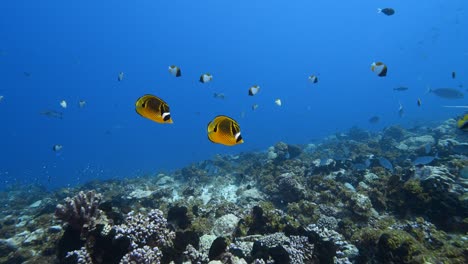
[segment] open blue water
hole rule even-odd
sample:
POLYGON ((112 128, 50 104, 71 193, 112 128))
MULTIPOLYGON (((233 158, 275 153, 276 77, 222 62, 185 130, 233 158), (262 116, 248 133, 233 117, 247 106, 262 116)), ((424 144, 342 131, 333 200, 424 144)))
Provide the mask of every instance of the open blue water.
POLYGON ((393 124, 408 126, 441 120, 459 115, 461 110, 440 107, 444 105, 466 105, 468 100, 446 100, 425 92, 430 87, 453 87, 465 92, 468 73, 468 2, 464 0, 390 1, 305 1, 161 1, 149 0, 127 1, 32 1, 4 1, 1 5, 0 28, 0 95, 4 97, 0 104, 0 186, 37 182, 52 188, 80 183, 93 179, 132 177, 179 168, 192 162, 210 158, 217 154, 235 154, 241 152, 262 150, 277 142, 304 143, 355 126, 376 131, 393 124), (232 147, 213 144, 207 139, 206 124, 219 113, 230 116, 239 122, 245 143, 232 147), (174 125, 158 124, 136 114, 134 108, 135 99, 146 93, 157 95, 170 104, 174 125), (370 63, 381 60, 389 66, 388 77, 380 78, 370 71, 370 63), (45 110, 63 111, 64 119, 51 119, 39 113, 45 110), (175 79, 166 69, 171 64, 181 66, 183 76, 175 79), (199 84, 198 77, 205 72, 213 73, 214 79, 210 84, 199 84), (393 7, 397 13, 390 17, 376 12, 378 7, 393 7), (262 91, 255 97, 247 97, 248 87, 259 84, 262 91), (306 79, 311 74, 318 74, 319 84, 311 84, 306 79), (369 124, 368 119, 375 115, 381 116, 377 125, 369 124), (405 107, 404 118, 398 117, 399 101, 405 107), (212 98, 214 92, 225 93, 225 100, 212 98), (51 150, 54 144, 64 145, 59 154, 51 150), (394 92, 393 87, 408 86, 407 92, 394 92), (82 99, 87 101, 87 106, 80 110, 77 102, 82 99), (62 100, 68 101, 68 109, 62 109, 58 103, 62 100), (118 83, 117 76, 122 71, 125 75, 124 80, 118 83), (283 107, 274 105, 275 98, 281 98, 283 107), (260 104, 256 111, 250 110, 253 103, 260 104), (451 78, 451 71, 457 71, 456 79, 451 78), (422 101, 421 108, 415 103, 419 97, 422 101))

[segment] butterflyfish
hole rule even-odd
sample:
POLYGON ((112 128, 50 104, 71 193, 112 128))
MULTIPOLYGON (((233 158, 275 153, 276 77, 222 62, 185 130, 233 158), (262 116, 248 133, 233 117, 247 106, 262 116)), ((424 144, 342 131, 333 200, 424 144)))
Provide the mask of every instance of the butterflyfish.
POLYGON ((373 62, 371 65, 371 70, 375 73, 380 77, 385 77, 387 74, 387 70, 388 70, 386 65, 382 62, 373 62))
POLYGON ((282 102, 281 99, 277 99, 276 98, 275 103, 277 106, 282 106, 282 102))
POLYGON ((118 81, 122 81, 124 77, 124 73, 122 72, 121 71, 118 75, 118 79, 117 77, 118 81))
POLYGON ((317 83, 318 81, 318 77, 315 75, 310 75, 308 78, 308 80, 312 83, 317 83))
POLYGON ((78 103, 80 108, 82 108, 86 106, 86 101, 84 100, 80 100, 78 103))
POLYGON ((161 99, 153 95, 148 94, 141 97, 135 102, 136 112, 142 116, 158 123, 173 123, 173 120, 171 118, 170 109, 167 103, 161 99))
POLYGON ((377 13, 382 13, 388 16, 391 16, 395 14, 395 10, 392 8, 378 8, 377 11, 377 13))
POLYGON ((462 118, 457 121, 457 127, 462 130, 467 131, 468 131, 468 114, 465 114, 462 118))
POLYGON ((60 103, 60 106, 65 109, 66 107, 67 109, 67 102, 64 100, 63 99, 60 103))
POLYGON ((219 115, 214 118, 210 123, 209 121, 207 128, 208 138, 211 142, 228 146, 232 146, 243 143, 243 139, 241 135, 240 128, 239 124, 231 118, 223 115, 219 115))
POLYGON ((257 94, 259 92, 260 88, 258 85, 254 85, 250 87, 248 93, 249 96, 253 96, 257 94))
POLYGON ((53 146, 52 149, 52 150, 56 152, 61 150, 63 147, 62 145, 57 144, 53 146))
POLYGON ((172 65, 171 64, 168 69, 170 73, 176 77, 180 77, 181 75, 181 70, 178 66, 172 65))
POLYGON ((204 73, 206 74, 202 74, 200 77, 199 82, 203 83, 207 83, 211 81, 212 81, 213 77, 210 73, 204 73))

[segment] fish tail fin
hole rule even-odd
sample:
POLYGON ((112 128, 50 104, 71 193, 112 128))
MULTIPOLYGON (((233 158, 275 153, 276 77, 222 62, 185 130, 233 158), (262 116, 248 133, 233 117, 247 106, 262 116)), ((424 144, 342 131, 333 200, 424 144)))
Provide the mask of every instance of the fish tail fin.
POLYGON ((381 13, 382 12, 382 8, 377 8, 377 13, 381 13))

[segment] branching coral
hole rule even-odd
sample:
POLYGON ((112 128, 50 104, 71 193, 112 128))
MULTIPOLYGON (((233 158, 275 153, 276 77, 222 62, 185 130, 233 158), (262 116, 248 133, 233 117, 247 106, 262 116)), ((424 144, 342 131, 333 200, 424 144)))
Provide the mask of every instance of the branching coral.
POLYGON ((167 221, 164 217, 162 211, 155 209, 151 210, 146 216, 140 213, 136 214, 132 211, 127 216, 125 223, 114 227, 116 234, 116 239, 124 237, 129 239, 131 248, 134 249, 147 245, 153 247, 170 246, 176 234, 167 228, 167 221))
POLYGON ((95 227, 97 220, 101 215, 101 212, 98 208, 102 198, 101 194, 97 193, 93 190, 86 193, 81 191, 75 196, 73 198, 67 197, 64 204, 60 204, 56 206, 55 216, 59 219, 67 223, 72 229, 76 230, 80 230, 82 234, 83 234, 91 230, 95 227))

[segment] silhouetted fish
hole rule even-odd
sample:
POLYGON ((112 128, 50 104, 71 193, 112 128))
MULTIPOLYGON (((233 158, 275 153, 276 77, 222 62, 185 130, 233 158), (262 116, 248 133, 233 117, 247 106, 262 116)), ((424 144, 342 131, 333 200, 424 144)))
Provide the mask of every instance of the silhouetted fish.
POLYGON ((450 88, 439 88, 435 89, 429 89, 429 92, 434 94, 442 98, 449 99, 459 99, 464 98, 464 94, 460 91, 456 89, 450 88))
POLYGON ((371 117, 368 121, 370 122, 368 123, 374 124, 378 123, 380 119, 378 116, 375 116, 371 117))
POLYGON ((380 165, 388 170, 393 173, 394 169, 393 166, 389 160, 383 157, 382 157, 378 159, 380 165))
POLYGON ((378 8, 377 12, 380 13, 382 13, 388 16, 391 16, 395 14, 395 10, 392 8, 378 8))
POLYGON ((53 110, 48 110, 40 112, 41 115, 44 115, 51 118, 56 118, 61 119, 63 118, 63 114, 64 113, 53 110))
POLYGON ((409 89, 409 88, 404 86, 400 86, 400 87, 393 88, 394 91, 405 91, 409 89))
POLYGON ((425 165, 429 164, 434 160, 436 159, 436 156, 420 156, 422 157, 418 157, 413 161, 413 165, 417 166, 418 165, 425 165))

